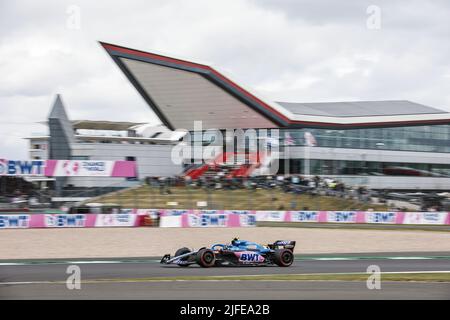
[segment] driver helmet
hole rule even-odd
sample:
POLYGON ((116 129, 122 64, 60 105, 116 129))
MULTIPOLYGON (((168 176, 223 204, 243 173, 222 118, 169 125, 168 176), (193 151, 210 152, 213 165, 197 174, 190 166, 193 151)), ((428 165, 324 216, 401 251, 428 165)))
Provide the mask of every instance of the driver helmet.
POLYGON ((236 237, 231 241, 231 244, 234 245, 232 246, 237 245, 237 241, 239 241, 239 239, 240 238, 236 237))

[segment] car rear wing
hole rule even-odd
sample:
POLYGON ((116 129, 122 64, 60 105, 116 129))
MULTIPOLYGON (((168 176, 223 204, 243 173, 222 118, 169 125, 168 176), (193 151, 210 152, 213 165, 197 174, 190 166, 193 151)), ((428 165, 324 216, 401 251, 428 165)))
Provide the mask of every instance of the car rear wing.
POLYGON ((296 243, 296 241, 286 240, 278 240, 271 244, 267 244, 270 249, 281 249, 279 248, 289 249, 293 251, 295 247, 296 243))

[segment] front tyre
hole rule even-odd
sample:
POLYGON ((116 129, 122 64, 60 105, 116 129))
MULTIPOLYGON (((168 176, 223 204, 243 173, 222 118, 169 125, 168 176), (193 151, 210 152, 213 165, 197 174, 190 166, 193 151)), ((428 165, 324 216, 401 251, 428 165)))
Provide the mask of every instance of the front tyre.
POLYGON ((294 260, 294 256, 292 251, 288 249, 276 249, 274 253, 274 263, 281 267, 288 267, 292 264, 294 260))
POLYGON ((196 258, 196 262, 202 267, 206 268, 213 267, 215 264, 215 255, 213 251, 209 249, 202 249, 197 253, 196 258))

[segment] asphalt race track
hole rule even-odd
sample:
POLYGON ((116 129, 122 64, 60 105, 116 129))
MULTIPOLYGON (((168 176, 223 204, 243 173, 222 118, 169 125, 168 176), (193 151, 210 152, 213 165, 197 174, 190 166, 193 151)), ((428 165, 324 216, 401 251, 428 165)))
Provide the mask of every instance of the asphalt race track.
POLYGON ((254 281, 178 280, 156 281, 144 278, 191 276, 214 276, 317 273, 365 273, 369 265, 378 265, 382 272, 437 271, 450 271, 450 253, 433 254, 428 257, 424 254, 405 254, 399 253, 389 257, 326 257, 303 260, 299 258, 290 268, 268 267, 227 267, 206 269, 195 266, 184 268, 160 265, 157 260, 151 258, 135 260, 106 260, 96 261, 76 260, 53 262, 0 262, 0 299, 220 299, 450 299, 450 282, 394 282, 382 281, 382 290, 368 290, 364 281, 254 281), (68 290, 65 283, 69 275, 66 272, 68 265, 79 265, 81 272, 82 286, 80 290, 68 290))

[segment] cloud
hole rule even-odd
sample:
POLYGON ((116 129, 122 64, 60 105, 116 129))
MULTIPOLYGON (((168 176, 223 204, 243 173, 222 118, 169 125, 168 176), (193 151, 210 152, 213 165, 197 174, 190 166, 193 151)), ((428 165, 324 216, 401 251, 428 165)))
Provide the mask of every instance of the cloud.
POLYGON ((45 120, 56 93, 62 93, 71 119, 97 119, 160 122, 154 114, 97 42, 98 40, 150 51, 154 50, 212 63, 275 101, 322 101, 406 99, 436 107, 450 110, 450 64, 448 60, 450 53, 450 21, 448 17, 450 5, 447 1, 375 1, 357 0, 341 2, 332 1, 294 0, 169 1, 150 1, 140 0, 123 2, 77 1, 57 1, 44 0, 39 2, 23 1, 0 1, 0 106, 2 114, 0 134, 0 146, 4 157, 27 157, 26 145, 20 137, 43 129, 36 122, 45 120), (381 9, 381 28, 373 31, 367 28, 367 7, 374 4, 381 9), (79 19, 74 19, 74 8, 79 10, 79 19), (73 23, 78 21, 80 28, 73 28, 73 23))

